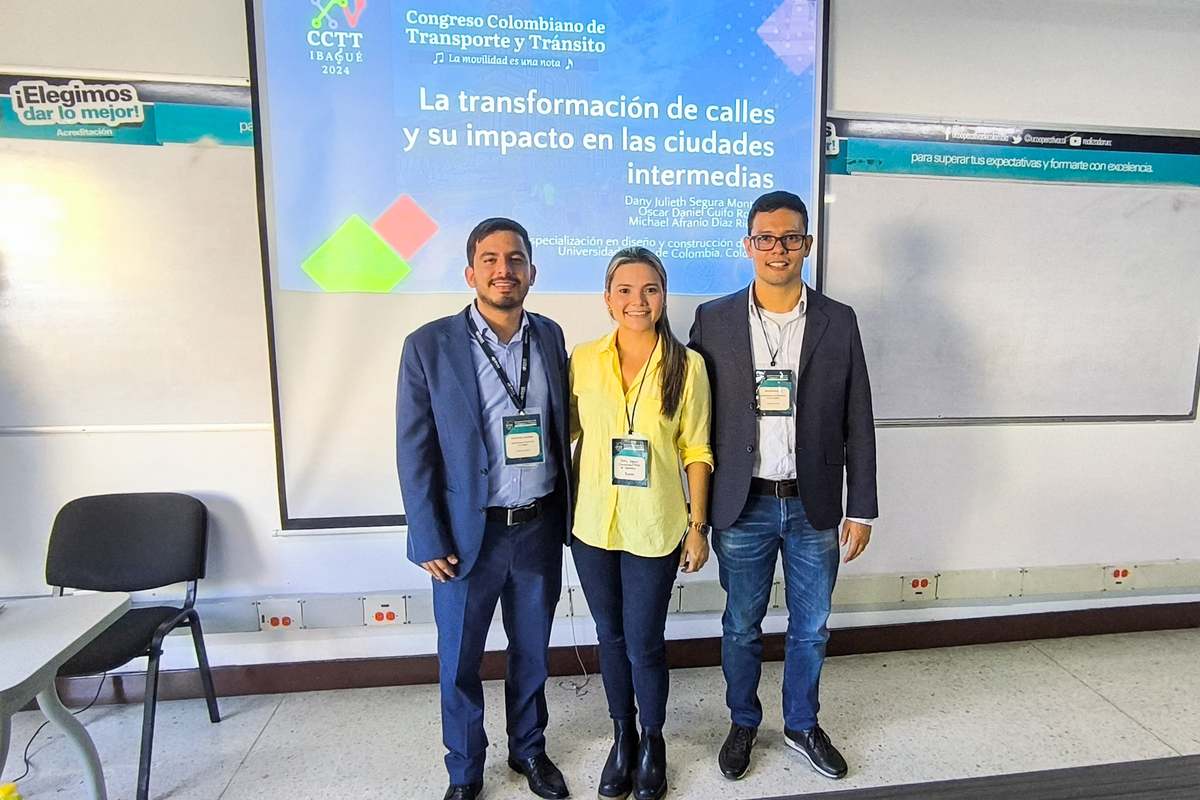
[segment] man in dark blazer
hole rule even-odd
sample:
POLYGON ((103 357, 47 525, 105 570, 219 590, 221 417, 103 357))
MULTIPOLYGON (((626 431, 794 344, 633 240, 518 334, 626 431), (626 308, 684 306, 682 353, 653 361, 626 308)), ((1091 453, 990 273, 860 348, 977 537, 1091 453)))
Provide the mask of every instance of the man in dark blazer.
POLYGON ((728 596, 723 621, 722 663, 732 724, 717 761, 730 780, 746 774, 763 712, 756 692, 761 673, 761 623, 769 605, 777 559, 782 554, 789 617, 785 649, 783 704, 786 743, 806 757, 816 771, 833 779, 846 775, 846 762, 817 723, 819 679, 828 636, 827 625, 841 545, 849 562, 866 548, 877 511, 874 422, 868 375, 854 311, 805 286, 800 272, 814 240, 807 234, 808 212, 799 197, 784 191, 761 196, 750 209, 744 246, 755 267, 755 281, 747 288, 698 307, 688 344, 706 358, 713 394, 712 442, 715 461, 710 515, 721 583, 728 596), (848 489, 843 523, 843 477, 848 489))
POLYGON ((526 776, 531 790, 542 798, 567 798, 565 779, 546 754, 544 732, 548 718, 544 687, 548 674, 548 646, 554 610, 560 596, 562 554, 571 516, 567 358, 562 328, 546 317, 524 311, 523 302, 536 277, 530 238, 523 227, 510 219, 490 218, 477 225, 468 238, 465 278, 478 297, 460 313, 425 324, 406 339, 401 360, 397 398, 397 464, 408 529, 408 557, 432 575, 434 614, 437 627, 443 734, 450 785, 446 800, 472 800, 481 792, 486 748, 480 668, 486 638, 498 600, 509 645, 505 694, 510 768, 526 776))

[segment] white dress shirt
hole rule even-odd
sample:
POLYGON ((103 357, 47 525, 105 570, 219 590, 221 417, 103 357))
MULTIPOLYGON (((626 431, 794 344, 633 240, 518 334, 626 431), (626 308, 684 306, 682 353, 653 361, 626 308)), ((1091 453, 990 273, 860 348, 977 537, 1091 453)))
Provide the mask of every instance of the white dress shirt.
MULTIPOLYGON (((798 304, 787 312, 775 313, 758 307, 753 286, 749 293, 748 309, 754 370, 773 369, 791 369, 793 374, 793 413, 785 416, 757 416, 757 445, 752 475, 756 477, 773 481, 794 480, 797 476, 795 452, 796 442, 796 407, 795 386, 806 324, 807 287, 803 286, 798 304)), ((846 519, 869 525, 873 523, 873 519, 850 517, 846 519)))

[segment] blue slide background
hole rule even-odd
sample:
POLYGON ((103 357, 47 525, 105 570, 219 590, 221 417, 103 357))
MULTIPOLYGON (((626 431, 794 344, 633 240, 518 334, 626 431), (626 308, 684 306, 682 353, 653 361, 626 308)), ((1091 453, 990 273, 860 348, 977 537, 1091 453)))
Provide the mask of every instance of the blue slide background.
MULTIPOLYGON (((342 48, 351 58, 348 74, 324 74, 312 51, 331 53, 337 48, 313 47, 308 38, 315 7, 295 0, 262 0, 255 17, 260 30, 259 79, 265 110, 265 165, 273 199, 273 270, 280 289, 320 291, 299 265, 353 213, 372 221, 399 196, 409 194, 439 225, 436 235, 410 259, 413 272, 393 290, 398 293, 461 291, 465 236, 479 219, 502 214, 522 222, 534 237, 570 235, 652 240, 668 266, 673 293, 721 294, 743 286, 751 276, 749 263, 729 247, 745 233, 744 208, 716 228, 632 228, 625 196, 734 198, 747 204, 766 189, 711 187, 653 187, 627 184, 626 165, 732 170, 737 162, 750 171, 774 174, 774 187, 797 192, 811 205, 815 66, 795 75, 757 33, 764 20, 779 8, 812 8, 812 0, 761 0, 731 4, 712 0, 588 3, 575 2, 429 3, 371 0, 352 29, 336 5, 329 14, 339 31, 362 33, 358 48, 342 48), (424 13, 497 14, 605 23, 605 54, 524 51, 521 55, 573 61, 571 68, 434 63, 437 52, 478 55, 492 51, 466 51, 407 43, 405 14, 411 9, 424 13), (435 92, 522 95, 535 86, 541 95, 614 99, 621 95, 659 103, 663 116, 657 120, 440 113, 418 109, 418 88, 423 85, 431 98, 435 92), (621 152, 621 125, 641 134, 705 133, 774 141, 774 158, 621 152), (468 121, 479 127, 530 130, 554 128, 576 134, 576 147, 568 151, 496 151, 462 146, 462 129, 468 121), (666 119, 666 105, 679 95, 701 107, 747 99, 753 106, 776 108, 774 125, 726 124, 666 119), (422 140, 430 127, 461 129, 459 147, 420 145, 403 153, 402 127, 420 127, 422 140), (669 242, 724 239, 719 258, 686 258, 669 242), (607 153, 583 150, 579 141, 585 131, 613 133, 618 148, 607 153)), ((534 245, 540 292, 597 292, 603 287, 604 255, 562 255, 554 245, 534 245)), ((810 41, 821 33, 806 29, 810 41)), ((476 33, 528 33, 485 30, 476 33)))

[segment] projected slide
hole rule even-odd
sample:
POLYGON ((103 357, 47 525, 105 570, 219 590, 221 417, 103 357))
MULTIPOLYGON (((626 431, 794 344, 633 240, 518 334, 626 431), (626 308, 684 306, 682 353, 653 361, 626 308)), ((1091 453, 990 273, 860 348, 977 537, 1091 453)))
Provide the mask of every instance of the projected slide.
POLYGON ((590 293, 600 289, 606 260, 617 248, 640 243, 660 253, 671 270, 673 292, 706 295, 730 292, 747 283, 748 271, 738 269, 749 203, 764 191, 783 187, 811 200, 819 15, 813 0, 746 2, 533 2, 457 3, 432 0, 263 0, 255 5, 257 67, 273 273, 278 289, 309 292, 420 293, 461 291, 465 233, 481 218, 500 215, 519 219, 533 235, 539 292, 590 293))
POLYGON ((607 333, 611 323, 601 296, 606 263, 617 249, 638 243, 661 254, 669 273, 671 325, 686 332, 698 302, 745 287, 754 273, 742 245, 749 205, 764 191, 790 189, 814 205, 820 112, 823 3, 817 0, 538 2, 457 2, 450 0, 252 0, 250 34, 267 276, 281 525, 284 530, 406 525, 396 474, 396 375, 402 344, 411 332, 437 317, 460 313, 474 295, 464 281, 466 235, 479 220, 497 215, 514 218, 529 228, 538 275, 527 306, 561 323, 568 347, 607 333))

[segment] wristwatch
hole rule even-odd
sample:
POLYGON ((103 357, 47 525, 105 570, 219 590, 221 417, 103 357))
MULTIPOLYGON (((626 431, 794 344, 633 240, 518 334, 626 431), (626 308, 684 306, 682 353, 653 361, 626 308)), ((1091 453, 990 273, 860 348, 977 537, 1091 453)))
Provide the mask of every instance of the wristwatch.
POLYGON ((708 538, 713 530, 712 525, 708 523, 702 523, 694 521, 689 521, 688 529, 695 529, 705 537, 708 538))

